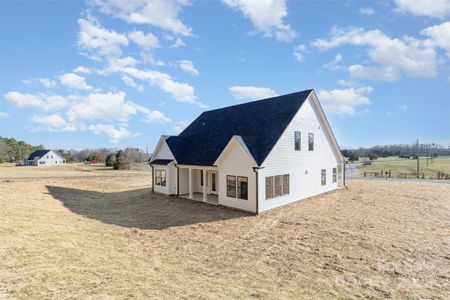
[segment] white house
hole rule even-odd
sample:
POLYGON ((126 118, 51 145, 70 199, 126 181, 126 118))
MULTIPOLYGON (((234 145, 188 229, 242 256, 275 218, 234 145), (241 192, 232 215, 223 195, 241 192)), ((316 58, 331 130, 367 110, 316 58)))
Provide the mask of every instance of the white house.
POLYGON ((66 163, 65 159, 58 153, 54 151, 50 150, 37 150, 30 154, 29 157, 24 160, 24 165, 31 166, 48 166, 61 165, 66 163))
POLYGON ((177 136, 162 136, 157 144, 150 161, 153 171, 153 191, 243 210, 258 213, 339 188, 343 185, 343 157, 314 90, 304 91, 204 112, 182 132, 177 136))

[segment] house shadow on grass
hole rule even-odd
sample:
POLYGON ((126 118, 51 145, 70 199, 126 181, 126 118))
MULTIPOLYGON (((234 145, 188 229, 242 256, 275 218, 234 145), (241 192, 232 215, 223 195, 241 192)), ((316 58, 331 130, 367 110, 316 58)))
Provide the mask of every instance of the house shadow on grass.
POLYGON ((119 192, 107 193, 55 186, 47 186, 49 193, 56 199, 62 202, 64 206, 74 213, 109 224, 112 224, 124 227, 144 229, 164 229, 172 227, 188 225, 206 222, 210 222, 251 216, 247 213, 233 210, 218 206, 215 206, 176 197, 157 194, 152 193, 149 188, 119 192))

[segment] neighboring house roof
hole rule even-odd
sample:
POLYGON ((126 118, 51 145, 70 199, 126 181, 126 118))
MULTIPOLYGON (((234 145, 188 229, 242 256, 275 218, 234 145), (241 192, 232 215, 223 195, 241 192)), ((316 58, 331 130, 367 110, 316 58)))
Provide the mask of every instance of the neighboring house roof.
POLYGON ((178 164, 209 166, 213 164, 234 135, 240 136, 258 165, 261 165, 304 102, 313 90, 306 90, 300 92, 232 106, 204 112, 182 132, 177 136, 169 136, 166 141, 178 164))
POLYGON ((42 150, 37 150, 30 154, 28 158, 26 159, 29 160, 34 160, 35 158, 39 158, 38 159, 45 155, 52 150, 48 150, 44 149, 42 150))
POLYGON ((161 165, 167 165, 173 161, 173 159, 156 159, 152 161, 151 160, 150 164, 161 165))

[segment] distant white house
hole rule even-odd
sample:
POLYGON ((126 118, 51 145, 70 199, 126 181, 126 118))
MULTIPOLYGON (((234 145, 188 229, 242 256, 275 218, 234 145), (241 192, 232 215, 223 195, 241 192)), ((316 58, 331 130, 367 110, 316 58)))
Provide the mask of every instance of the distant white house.
POLYGON ((30 154, 29 157, 24 160, 24 165, 31 166, 50 166, 61 165, 66 163, 65 159, 58 153, 52 150, 37 150, 30 154))
POLYGON ((162 136, 157 144, 150 161, 153 171, 153 191, 257 213, 258 213, 339 188, 343 185, 343 159, 337 142, 314 91, 308 90, 300 92, 208 111, 203 113, 181 133, 177 136, 162 136))

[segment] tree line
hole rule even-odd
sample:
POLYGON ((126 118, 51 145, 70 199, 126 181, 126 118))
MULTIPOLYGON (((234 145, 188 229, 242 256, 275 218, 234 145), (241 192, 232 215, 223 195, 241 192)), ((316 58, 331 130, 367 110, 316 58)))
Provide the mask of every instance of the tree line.
POLYGON ((350 161, 358 160, 359 157, 367 157, 372 160, 378 157, 397 156, 401 157, 422 156, 434 157, 441 156, 450 155, 450 146, 445 146, 441 144, 433 143, 420 143, 418 146, 417 143, 411 143, 409 144, 377 145, 372 147, 352 149, 344 149, 341 151, 344 157, 348 157, 350 161))
MULTIPOLYGON (((52 149, 61 154, 67 162, 84 162, 89 163, 95 161, 98 163, 104 163, 117 169, 129 169, 134 164, 145 162, 149 160, 151 155, 137 148, 127 148, 123 150, 112 148, 100 148, 96 149, 71 150, 61 149, 52 149)), ((33 151, 44 149, 43 145, 34 146, 23 141, 18 141, 13 138, 0 137, 0 163, 5 162, 21 162, 29 156, 33 151)))

